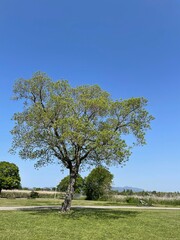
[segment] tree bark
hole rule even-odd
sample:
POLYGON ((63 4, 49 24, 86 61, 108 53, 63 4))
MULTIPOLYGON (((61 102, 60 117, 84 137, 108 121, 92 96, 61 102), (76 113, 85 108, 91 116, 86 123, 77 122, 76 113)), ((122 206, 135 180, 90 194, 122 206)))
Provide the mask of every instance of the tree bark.
POLYGON ((71 205, 74 194, 74 189, 76 181, 77 176, 78 174, 78 170, 76 168, 72 168, 71 170, 70 168, 70 180, 67 192, 66 193, 64 201, 62 204, 61 208, 61 212, 67 212, 71 209, 71 205))

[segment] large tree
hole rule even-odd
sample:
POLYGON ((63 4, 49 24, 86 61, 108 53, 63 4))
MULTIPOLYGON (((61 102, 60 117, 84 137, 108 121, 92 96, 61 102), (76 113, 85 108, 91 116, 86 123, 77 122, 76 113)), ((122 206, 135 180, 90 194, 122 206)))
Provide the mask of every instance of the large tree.
POLYGON ((14 86, 14 99, 23 101, 24 105, 22 112, 15 113, 13 118, 15 122, 15 126, 11 133, 13 134, 13 139, 12 150, 18 150, 19 154, 22 159, 36 159, 36 167, 46 165, 58 160, 62 167, 69 169, 70 181, 68 189, 61 210, 66 211, 70 209, 73 196, 75 183, 80 169, 88 164, 105 164, 109 165, 122 164, 128 160, 131 153, 130 147, 126 142, 126 135, 130 134, 134 136, 134 144, 145 145, 145 136, 146 130, 150 128, 150 123, 153 118, 146 110, 147 100, 143 98, 132 98, 124 100, 113 100, 107 92, 102 90, 98 85, 87 85, 72 87, 66 80, 52 81, 45 73, 37 72, 29 79, 19 79, 14 86))
MULTIPOLYGON (((74 188, 74 192, 78 194, 83 192, 84 186, 84 180, 79 173, 76 179, 76 182, 74 188)), ((67 191, 70 179, 70 176, 67 176, 65 177, 61 180, 57 186, 57 190, 62 192, 66 192, 67 191)))
POLYGON ((20 185, 21 180, 20 178, 19 171, 18 167, 14 164, 9 162, 3 161, 1 162, 0 163, 0 194, 2 189, 7 189, 11 190, 12 189, 16 189, 20 188, 21 184, 20 185))
POLYGON ((113 174, 110 173, 109 170, 108 170, 102 166, 98 166, 90 172, 90 173, 85 179, 85 193, 87 197, 88 200, 96 200, 101 198, 105 196, 110 192, 113 178, 113 174))

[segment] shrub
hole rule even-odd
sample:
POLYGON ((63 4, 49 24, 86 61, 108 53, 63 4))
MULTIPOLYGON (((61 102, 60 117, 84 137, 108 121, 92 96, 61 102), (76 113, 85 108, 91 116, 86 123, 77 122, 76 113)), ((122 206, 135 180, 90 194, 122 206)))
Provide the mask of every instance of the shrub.
POLYGON ((36 199, 34 198, 39 198, 39 193, 35 191, 31 191, 29 195, 29 198, 36 199))
POLYGON ((127 196, 126 201, 128 204, 138 205, 139 203, 139 199, 134 197, 128 197, 127 196))

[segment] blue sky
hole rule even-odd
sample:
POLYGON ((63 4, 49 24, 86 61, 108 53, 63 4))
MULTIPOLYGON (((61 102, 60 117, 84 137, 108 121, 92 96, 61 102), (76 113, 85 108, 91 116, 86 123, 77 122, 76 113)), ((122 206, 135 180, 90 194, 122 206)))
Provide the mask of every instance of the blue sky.
MULTIPOLYGON (((11 101, 13 84, 15 80, 21 77, 30 78, 34 72, 40 70, 46 73, 55 80, 65 78, 74 86, 85 84, 98 84, 105 90, 109 92, 114 99, 121 98, 137 97, 142 96, 148 99, 148 110, 156 118, 152 125, 152 130, 147 133, 147 146, 135 148, 129 162, 122 168, 109 168, 114 175, 114 186, 132 186, 142 188, 146 190, 169 191, 180 191, 180 62, 180 2, 176 0, 154 0, 93 0, 89 1, 83 0, 30 0, 0 0, 0 134, 0 159, 16 163, 19 167, 23 186, 34 187, 55 186, 68 172, 61 173, 58 165, 53 165, 37 170, 33 166, 34 162, 21 160, 17 155, 10 155, 8 151, 12 140, 10 132, 13 126, 12 116, 14 112, 21 111, 22 107, 19 103, 11 101)), ((89 172, 83 172, 82 176, 86 176, 89 172)))

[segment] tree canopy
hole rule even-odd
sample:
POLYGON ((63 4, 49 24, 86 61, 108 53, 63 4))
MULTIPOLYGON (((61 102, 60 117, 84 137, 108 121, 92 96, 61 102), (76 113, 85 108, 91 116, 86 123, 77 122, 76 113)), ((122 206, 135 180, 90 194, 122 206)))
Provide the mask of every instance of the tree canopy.
POLYGON ((16 189, 20 188, 21 184, 20 186, 21 178, 20 180, 19 170, 17 166, 15 164, 3 161, 1 162, 0 163, 0 193, 2 189, 16 189))
POLYGON ((153 118, 146 109, 147 101, 145 98, 132 98, 124 100, 113 100, 107 92, 103 90, 97 85, 87 85, 72 87, 66 80, 52 81, 45 73, 37 72, 29 79, 19 79, 14 86, 14 99, 23 101, 24 107, 22 111, 15 113, 13 118, 15 122, 14 128, 11 132, 13 136, 12 151, 18 150, 19 154, 22 159, 35 159, 37 167, 49 164, 57 160, 61 165, 70 170, 70 184, 66 200, 69 199, 66 203, 70 203, 73 195, 75 180, 78 174, 79 170, 89 164, 107 164, 108 166, 116 164, 123 164, 128 160, 131 154, 131 149, 126 140, 126 135, 130 135, 134 136, 134 141, 133 145, 145 145, 145 134, 147 129, 150 129, 150 123, 153 118))
MULTIPOLYGON (((82 193, 84 188, 84 180, 79 173, 76 179, 76 182, 74 188, 74 192, 77 193, 82 193)), ((67 191, 70 180, 70 176, 67 176, 65 177, 61 180, 57 186, 57 190, 60 191, 65 192, 67 191)))
POLYGON ((112 174, 105 168, 101 166, 98 166, 90 172, 90 174, 86 177, 85 182, 85 193, 87 197, 88 200, 96 200, 101 198, 108 194, 111 189, 112 182, 113 178, 113 174, 112 174))

